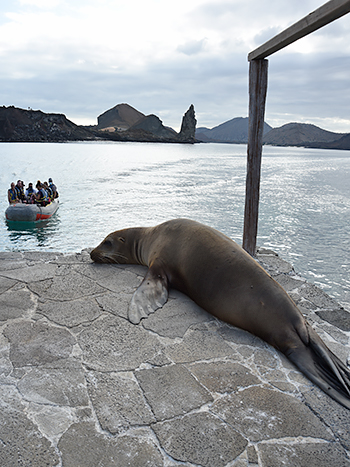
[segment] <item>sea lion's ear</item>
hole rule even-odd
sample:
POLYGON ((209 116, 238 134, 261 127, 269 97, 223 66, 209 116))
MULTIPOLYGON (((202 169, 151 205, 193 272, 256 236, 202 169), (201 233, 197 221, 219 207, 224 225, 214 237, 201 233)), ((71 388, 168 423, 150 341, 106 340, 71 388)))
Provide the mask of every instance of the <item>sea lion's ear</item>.
POLYGON ((152 313, 165 304, 168 298, 168 281, 166 276, 156 273, 152 266, 147 273, 144 279, 133 295, 128 310, 128 318, 131 323, 138 324, 142 318, 146 318, 152 313))
POLYGON ((119 237, 118 240, 119 241, 122 243, 126 243, 124 242, 126 241, 124 237, 119 237))

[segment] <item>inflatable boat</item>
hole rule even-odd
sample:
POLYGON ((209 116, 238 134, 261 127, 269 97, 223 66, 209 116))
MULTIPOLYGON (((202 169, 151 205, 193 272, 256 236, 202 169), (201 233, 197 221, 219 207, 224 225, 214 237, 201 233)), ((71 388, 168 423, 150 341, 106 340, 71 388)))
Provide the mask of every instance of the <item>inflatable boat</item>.
POLYGON ((57 198, 49 204, 45 206, 41 206, 36 204, 28 204, 18 203, 10 205, 6 210, 5 214, 7 221, 15 221, 34 222, 49 219, 57 210, 59 206, 59 202, 57 198))

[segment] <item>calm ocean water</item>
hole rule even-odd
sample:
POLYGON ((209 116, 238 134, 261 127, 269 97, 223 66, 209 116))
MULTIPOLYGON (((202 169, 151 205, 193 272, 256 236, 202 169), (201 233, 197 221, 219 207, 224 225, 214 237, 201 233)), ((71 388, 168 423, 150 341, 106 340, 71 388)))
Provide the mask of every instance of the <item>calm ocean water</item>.
MULTIPOLYGON (((222 144, 176 145, 171 144, 94 142, 57 144, 35 143, 0 143, 0 188, 1 192, 0 251, 33 250, 72 252, 97 245, 110 231, 131 226, 151 226, 175 217, 189 217, 217 228, 241 244, 243 228, 246 164, 246 146, 222 144), (54 218, 43 224, 18 226, 7 224, 4 215, 7 204, 7 190, 11 182, 21 178, 26 183, 47 180, 51 176, 60 192, 60 208, 54 218)), ((320 286, 328 293, 344 304, 350 303, 350 240, 349 236, 350 214, 350 152, 292 148, 265 147, 263 155, 258 245, 273 249, 293 264, 298 273, 320 286)))

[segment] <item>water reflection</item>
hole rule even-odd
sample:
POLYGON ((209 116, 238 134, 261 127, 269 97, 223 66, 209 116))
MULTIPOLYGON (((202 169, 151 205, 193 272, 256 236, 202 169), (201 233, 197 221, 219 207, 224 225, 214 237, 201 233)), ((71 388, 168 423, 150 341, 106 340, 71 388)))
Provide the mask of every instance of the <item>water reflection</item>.
POLYGON ((60 219, 58 215, 54 215, 51 219, 35 222, 19 222, 6 220, 7 230, 9 234, 8 238, 11 244, 16 247, 22 248, 24 243, 28 245, 30 248, 43 247, 47 246, 51 244, 54 236, 57 235, 60 222, 60 219))

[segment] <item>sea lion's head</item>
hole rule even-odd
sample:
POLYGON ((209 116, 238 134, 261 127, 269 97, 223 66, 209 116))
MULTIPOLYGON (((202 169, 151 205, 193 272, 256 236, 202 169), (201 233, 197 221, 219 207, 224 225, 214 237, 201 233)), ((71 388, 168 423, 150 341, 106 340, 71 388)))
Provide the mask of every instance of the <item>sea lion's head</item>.
POLYGON ((136 262, 133 254, 135 242, 134 243, 135 237, 132 233, 132 229, 126 229, 113 232, 106 237, 96 248, 91 251, 90 256, 93 261, 99 263, 131 264, 136 262))

